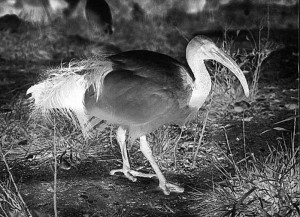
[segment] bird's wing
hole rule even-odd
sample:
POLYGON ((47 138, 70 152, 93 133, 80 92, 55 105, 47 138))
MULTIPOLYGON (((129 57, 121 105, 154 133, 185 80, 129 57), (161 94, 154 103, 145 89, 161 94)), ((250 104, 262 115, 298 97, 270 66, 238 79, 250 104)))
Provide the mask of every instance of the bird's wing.
POLYGON ((87 112, 99 118, 114 122, 122 123, 127 125, 134 124, 146 123, 158 117, 164 117, 169 111, 179 109, 179 104, 176 95, 176 90, 153 81, 154 80, 137 75, 131 71, 112 71, 104 78, 102 97, 97 101, 95 96, 87 94, 85 102, 87 112))
MULTIPOLYGON (((103 81, 101 98, 97 102, 91 97, 86 97, 86 107, 91 109, 97 113, 92 115, 100 117, 105 116, 107 120, 117 117, 116 123, 126 120, 136 123, 145 123, 159 117, 168 119, 168 116, 186 106, 191 94, 193 79, 192 74, 181 64, 177 60, 165 55, 149 51, 136 50, 125 52, 108 57, 112 64, 112 71, 106 74, 103 81)), ((87 95, 88 96, 94 91, 90 91, 87 95)))
POLYGON ((166 89, 170 89, 172 92, 176 92, 177 96, 176 97, 181 107, 185 106, 189 100, 190 95, 193 85, 195 79, 193 74, 189 68, 187 68, 175 59, 166 55, 150 51, 142 50, 135 50, 133 51, 129 51, 110 56, 109 58, 112 62, 112 68, 116 71, 131 71, 135 75, 146 79, 166 89))

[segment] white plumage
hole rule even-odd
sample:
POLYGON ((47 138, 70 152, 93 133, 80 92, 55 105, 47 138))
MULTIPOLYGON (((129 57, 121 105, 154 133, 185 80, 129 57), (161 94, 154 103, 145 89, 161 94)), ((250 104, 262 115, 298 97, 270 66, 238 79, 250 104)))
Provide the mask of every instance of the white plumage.
POLYGON ((92 126, 89 121, 89 116, 86 111, 84 103, 84 99, 85 93, 89 87, 93 86, 96 91, 96 97, 99 98, 101 94, 103 80, 107 73, 108 73, 112 70, 111 63, 100 57, 96 59, 92 58, 85 60, 80 60, 72 62, 67 67, 63 67, 56 69, 47 70, 48 78, 31 87, 27 90, 27 94, 31 94, 30 100, 34 100, 33 109, 33 113, 40 112, 48 118, 50 109, 61 109, 53 111, 58 112, 65 116, 70 118, 73 122, 83 133, 87 137, 92 126), (81 74, 85 71, 89 73, 81 74))

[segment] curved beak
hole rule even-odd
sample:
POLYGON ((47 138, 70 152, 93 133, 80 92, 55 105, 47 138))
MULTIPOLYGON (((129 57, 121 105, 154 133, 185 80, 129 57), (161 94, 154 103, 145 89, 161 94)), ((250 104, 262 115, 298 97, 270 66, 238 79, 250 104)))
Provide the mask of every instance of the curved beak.
POLYGON ((230 71, 232 71, 239 80, 243 88, 244 92, 247 98, 249 95, 249 88, 245 77, 239 66, 236 63, 230 56, 218 48, 216 47, 212 49, 211 50, 210 55, 211 53, 210 59, 212 59, 222 64, 227 67, 230 71))

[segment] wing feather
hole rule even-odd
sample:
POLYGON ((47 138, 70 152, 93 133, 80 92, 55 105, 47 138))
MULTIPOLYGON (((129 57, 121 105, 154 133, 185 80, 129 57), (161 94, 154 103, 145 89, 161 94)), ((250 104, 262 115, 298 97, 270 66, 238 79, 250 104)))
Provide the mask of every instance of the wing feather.
POLYGON ((87 89, 92 85, 95 90, 97 99, 101 97, 103 86, 103 81, 105 77, 112 69, 111 62, 103 58, 95 58, 93 59, 80 60, 71 62, 68 66, 62 66, 59 68, 48 70, 46 73, 46 79, 28 89, 26 94, 31 94, 30 100, 34 102, 32 112, 33 116, 40 112, 46 117, 50 117, 52 113, 48 112, 51 111, 54 113, 60 113, 65 116, 70 118, 76 126, 80 128, 85 135, 88 136, 88 132, 90 128, 88 115, 85 108, 84 101, 84 97, 87 89))

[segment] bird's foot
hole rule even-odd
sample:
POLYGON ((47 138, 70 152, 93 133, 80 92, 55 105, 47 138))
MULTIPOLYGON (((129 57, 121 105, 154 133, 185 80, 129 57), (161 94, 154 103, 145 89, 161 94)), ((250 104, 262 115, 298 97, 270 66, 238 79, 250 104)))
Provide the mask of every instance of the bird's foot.
POLYGON ((137 178, 136 177, 152 178, 157 176, 154 174, 148 174, 139 172, 134 170, 126 169, 115 169, 110 171, 110 175, 115 175, 115 173, 120 172, 124 174, 126 178, 127 178, 133 182, 136 182, 137 178))
POLYGON ((110 175, 114 175, 118 172, 122 173, 126 176, 125 177, 129 179, 130 181, 135 182, 137 181, 137 178, 133 176, 130 172, 130 170, 124 169, 115 169, 110 171, 110 175))
POLYGON ((182 193, 184 192, 184 188, 178 186, 174 184, 168 183, 164 184, 166 185, 159 185, 159 189, 160 188, 162 189, 164 194, 167 195, 168 195, 172 192, 178 193, 182 193))

